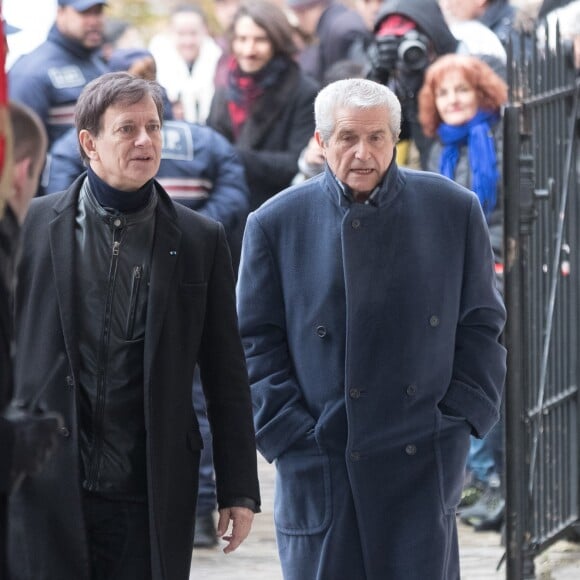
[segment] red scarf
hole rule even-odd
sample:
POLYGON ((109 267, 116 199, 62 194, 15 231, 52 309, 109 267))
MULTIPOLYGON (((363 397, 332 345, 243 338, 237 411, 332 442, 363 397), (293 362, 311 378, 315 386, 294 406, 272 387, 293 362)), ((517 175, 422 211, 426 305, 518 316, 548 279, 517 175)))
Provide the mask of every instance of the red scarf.
POLYGON ((232 124, 234 136, 237 140, 242 127, 251 114, 254 104, 264 92, 264 88, 256 81, 256 77, 252 75, 246 75, 240 70, 234 57, 230 57, 229 64, 229 92, 228 109, 232 124))

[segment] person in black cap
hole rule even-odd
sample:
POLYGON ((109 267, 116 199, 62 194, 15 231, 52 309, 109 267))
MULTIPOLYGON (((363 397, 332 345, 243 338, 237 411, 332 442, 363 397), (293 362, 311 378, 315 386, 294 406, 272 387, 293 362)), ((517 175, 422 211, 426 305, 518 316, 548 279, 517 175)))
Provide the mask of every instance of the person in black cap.
POLYGON ((55 23, 50 30, 46 41, 31 52, 19 58, 10 69, 8 75, 10 99, 25 104, 37 113, 46 126, 50 145, 69 128, 74 125, 73 116, 75 103, 85 85, 108 70, 99 56, 99 50, 103 40, 105 0, 59 0, 55 23))

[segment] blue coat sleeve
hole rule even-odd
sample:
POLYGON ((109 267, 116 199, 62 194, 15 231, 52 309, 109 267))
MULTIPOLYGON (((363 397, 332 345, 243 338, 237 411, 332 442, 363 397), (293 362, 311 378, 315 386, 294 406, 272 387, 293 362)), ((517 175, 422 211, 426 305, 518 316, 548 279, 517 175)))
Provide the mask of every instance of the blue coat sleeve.
POLYGON ((484 437, 498 420, 506 369, 506 351, 500 340, 506 317, 505 307, 497 289, 493 266, 493 255, 484 216, 476 197, 473 196, 470 214, 466 229, 465 260, 459 318, 456 331, 452 380, 440 406, 466 418, 476 436, 484 437))
POLYGON ((284 303, 280 281, 266 235, 255 215, 250 213, 244 236, 238 286, 238 310, 240 329, 248 367, 252 396, 257 448, 270 463, 298 440, 306 437, 307 433, 315 427, 315 420, 306 407, 295 375, 287 341, 284 303))

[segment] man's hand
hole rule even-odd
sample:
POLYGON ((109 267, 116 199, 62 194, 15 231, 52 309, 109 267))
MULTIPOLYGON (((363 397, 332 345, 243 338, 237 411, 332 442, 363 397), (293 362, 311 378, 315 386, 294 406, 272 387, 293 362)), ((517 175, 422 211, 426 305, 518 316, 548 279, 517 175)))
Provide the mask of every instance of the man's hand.
POLYGON ((244 507, 232 507, 230 508, 224 508, 219 510, 219 519, 217 529, 217 536, 228 542, 228 545, 222 551, 227 554, 236 550, 249 534, 253 522, 254 514, 252 510, 244 507), (225 535, 228 530, 230 519, 232 523, 232 529, 230 535, 225 535))
POLYGON ((371 64, 373 76, 377 78, 380 82, 386 83, 390 76, 392 76, 397 67, 398 59, 398 49, 401 41, 400 37, 389 35, 376 37, 374 41, 369 47, 367 53, 371 64))

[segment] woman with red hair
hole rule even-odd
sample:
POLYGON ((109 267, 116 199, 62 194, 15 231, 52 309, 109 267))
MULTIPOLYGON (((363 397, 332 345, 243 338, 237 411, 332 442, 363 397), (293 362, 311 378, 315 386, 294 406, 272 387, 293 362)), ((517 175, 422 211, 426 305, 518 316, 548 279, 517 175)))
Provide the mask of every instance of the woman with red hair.
POLYGON ((451 54, 438 58, 426 71, 423 85, 419 93, 419 121, 426 136, 439 138, 430 153, 429 169, 447 176, 472 190, 477 194, 488 220, 497 205, 497 192, 499 176, 497 139, 501 108, 507 101, 507 84, 486 63, 474 56, 451 54))
MULTIPOLYGON (((489 226, 491 241, 495 256, 498 286, 501 290, 502 276, 502 209, 500 199, 500 167, 501 107, 507 102, 507 84, 482 60, 473 56, 450 54, 438 58, 426 71, 423 85, 418 96, 419 121, 426 136, 437 138, 429 154, 428 169, 443 174, 477 193, 489 226)), ((501 488, 501 473, 503 469, 503 450, 501 422, 482 440, 472 438, 467 464, 467 477, 461 504, 461 521, 474 526, 476 530, 499 529, 503 521, 505 505, 501 488)))

